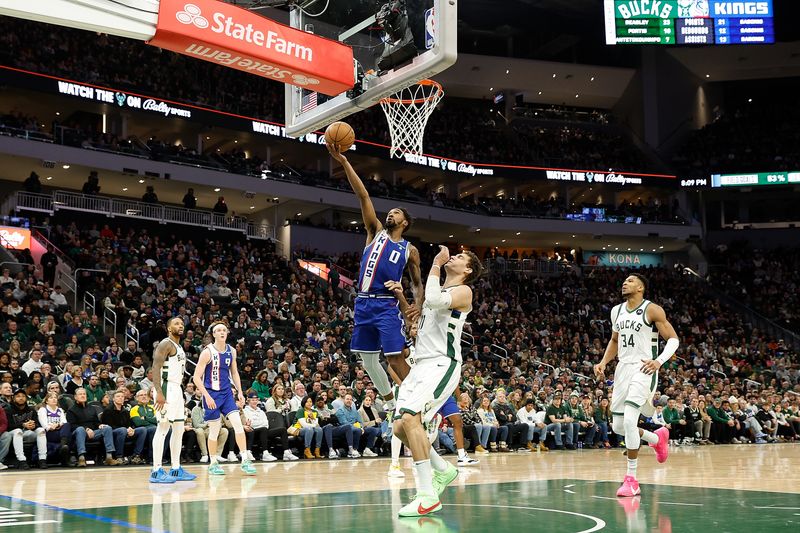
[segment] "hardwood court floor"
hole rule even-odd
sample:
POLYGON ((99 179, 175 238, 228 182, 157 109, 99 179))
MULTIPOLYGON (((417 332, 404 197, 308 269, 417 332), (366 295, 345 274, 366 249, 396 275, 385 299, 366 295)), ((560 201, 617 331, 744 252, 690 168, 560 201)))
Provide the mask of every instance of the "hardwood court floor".
POLYGON ((210 478, 200 465, 187 468, 198 475, 197 481, 172 485, 152 485, 147 482, 147 467, 73 469, 0 473, 0 531, 71 532, 117 531, 226 532, 371 532, 419 531, 442 532, 490 532, 518 531, 533 527, 546 532, 691 532, 800 531, 800 444, 696 447, 673 449, 667 463, 658 465, 649 449, 642 452, 639 464, 642 497, 619 501, 614 495, 626 465, 620 449, 522 454, 516 453, 482 456, 478 467, 461 468, 459 477, 442 496, 443 511, 420 520, 395 518, 397 509, 414 495, 410 459, 402 459, 407 476, 404 480, 387 480, 388 459, 374 459, 258 464, 258 476, 245 476, 233 465, 226 466, 227 476, 210 478))

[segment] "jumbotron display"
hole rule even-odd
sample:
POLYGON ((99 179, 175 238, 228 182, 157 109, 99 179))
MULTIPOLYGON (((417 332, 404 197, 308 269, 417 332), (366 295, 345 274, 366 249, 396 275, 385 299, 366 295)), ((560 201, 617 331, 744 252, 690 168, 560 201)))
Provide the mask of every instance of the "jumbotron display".
POLYGON ((772 0, 729 1, 724 0, 604 0, 606 40, 607 44, 713 45, 738 44, 765 44, 774 43, 773 4, 772 0))

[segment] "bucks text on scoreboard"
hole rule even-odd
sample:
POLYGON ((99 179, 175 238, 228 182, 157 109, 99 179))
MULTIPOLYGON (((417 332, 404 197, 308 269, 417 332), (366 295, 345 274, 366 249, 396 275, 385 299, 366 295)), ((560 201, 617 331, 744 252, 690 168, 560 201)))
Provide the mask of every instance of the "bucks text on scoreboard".
POLYGON ((724 0, 604 0, 606 39, 607 44, 766 44, 774 42, 773 8, 771 0, 730 1, 724 0))

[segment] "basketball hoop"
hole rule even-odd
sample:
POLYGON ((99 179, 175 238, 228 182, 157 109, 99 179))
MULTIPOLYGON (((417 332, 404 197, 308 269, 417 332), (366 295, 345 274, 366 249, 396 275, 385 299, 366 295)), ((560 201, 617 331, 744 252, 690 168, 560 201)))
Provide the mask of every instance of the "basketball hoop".
POLYGON ((438 82, 427 79, 418 82, 402 89, 390 97, 381 99, 380 103, 388 121, 392 145, 390 151, 390 157, 402 157, 405 152, 419 155, 423 154, 423 139, 425 127, 431 114, 443 96, 443 88, 438 82))

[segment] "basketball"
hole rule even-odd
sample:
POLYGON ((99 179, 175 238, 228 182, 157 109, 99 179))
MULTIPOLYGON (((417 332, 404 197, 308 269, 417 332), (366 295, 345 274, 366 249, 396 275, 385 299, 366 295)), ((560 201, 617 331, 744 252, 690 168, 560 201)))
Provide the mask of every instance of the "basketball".
POLYGON ((347 123, 339 121, 331 124, 325 129, 325 139, 327 143, 337 146, 340 152, 345 152, 351 147, 355 139, 355 134, 353 128, 347 123))

